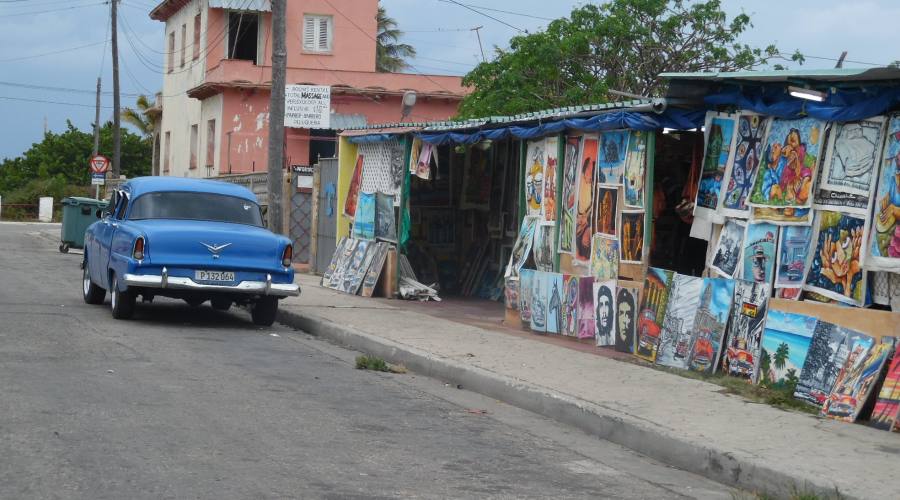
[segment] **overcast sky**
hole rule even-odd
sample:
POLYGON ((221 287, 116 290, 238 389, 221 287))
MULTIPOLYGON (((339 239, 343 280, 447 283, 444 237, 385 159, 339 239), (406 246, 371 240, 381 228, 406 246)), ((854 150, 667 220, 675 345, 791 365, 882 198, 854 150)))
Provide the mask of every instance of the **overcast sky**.
MULTIPOLYGON (((50 130, 62 131, 68 118, 77 127, 88 131, 93 118, 93 92, 98 74, 103 76, 105 91, 111 88, 110 60, 108 54, 108 5, 101 0, 0 0, 0 158, 17 156, 41 139, 45 119, 50 130), (67 91, 11 86, 7 83, 71 89, 67 91), (21 99, 62 103, 30 102, 21 99)), ((842 50, 849 51, 847 67, 868 67, 863 63, 886 64, 900 58, 900 31, 895 27, 900 16, 900 3, 893 0, 846 1, 832 0, 722 0, 730 17, 744 10, 753 17, 754 26, 742 41, 759 47, 774 43, 785 53, 799 48, 804 54, 827 59, 807 59, 806 68, 830 68, 842 50)), ((538 31, 549 19, 567 15, 572 8, 587 2, 572 0, 459 0, 466 4, 485 6, 509 12, 484 11, 502 23, 443 0, 382 0, 383 5, 407 33, 405 40, 416 47, 420 55, 414 63, 416 71, 434 74, 464 74, 482 58, 473 27, 482 26, 482 40, 489 59, 494 45, 503 47, 518 30, 538 31)), ((135 93, 152 94, 162 86, 163 24, 150 20, 148 14, 155 4, 154 0, 122 0, 120 29, 121 75, 124 106, 133 103, 135 93)), ((103 119, 111 119, 112 96, 103 96, 103 119)))

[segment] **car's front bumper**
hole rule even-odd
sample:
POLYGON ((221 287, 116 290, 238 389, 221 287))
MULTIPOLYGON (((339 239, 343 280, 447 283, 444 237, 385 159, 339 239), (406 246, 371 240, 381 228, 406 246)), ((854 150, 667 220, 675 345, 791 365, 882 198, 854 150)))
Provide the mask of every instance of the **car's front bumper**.
POLYGON ((251 295, 261 295, 283 297, 300 295, 300 289, 298 285, 291 283, 273 283, 271 275, 267 275, 265 281, 242 281, 233 285, 199 283, 188 277, 169 276, 167 270, 163 267, 161 275, 147 275, 125 274, 123 280, 125 285, 129 287, 180 290, 202 292, 220 292, 251 295))

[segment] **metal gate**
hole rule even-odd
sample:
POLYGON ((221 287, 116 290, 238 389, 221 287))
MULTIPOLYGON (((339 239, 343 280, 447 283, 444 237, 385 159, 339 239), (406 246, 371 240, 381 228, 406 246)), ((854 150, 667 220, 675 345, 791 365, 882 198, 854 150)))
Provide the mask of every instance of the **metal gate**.
POLYGON ((313 193, 305 192, 299 192, 295 189, 292 189, 291 199, 290 228, 290 237, 292 241, 294 249, 294 263, 309 264, 310 262, 312 214, 313 210, 313 193))
POLYGON ((337 218, 339 211, 337 204, 338 161, 335 157, 330 159, 320 159, 316 170, 319 176, 317 186, 316 248, 314 270, 318 274, 322 274, 329 264, 336 247, 337 218))

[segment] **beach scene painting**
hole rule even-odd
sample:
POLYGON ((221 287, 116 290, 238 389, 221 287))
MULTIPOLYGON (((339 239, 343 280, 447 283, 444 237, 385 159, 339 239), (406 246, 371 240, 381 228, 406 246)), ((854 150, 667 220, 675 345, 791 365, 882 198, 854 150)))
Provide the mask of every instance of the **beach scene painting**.
POLYGON ((763 334, 759 384, 771 387, 794 387, 799 379, 815 329, 818 320, 814 317, 772 309, 768 313, 763 334))

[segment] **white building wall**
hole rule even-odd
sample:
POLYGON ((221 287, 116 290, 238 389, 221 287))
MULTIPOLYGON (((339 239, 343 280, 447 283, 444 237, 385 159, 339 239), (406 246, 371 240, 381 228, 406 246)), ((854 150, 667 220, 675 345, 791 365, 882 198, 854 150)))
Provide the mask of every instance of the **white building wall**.
POLYGON ((200 148, 199 157, 201 169, 203 170, 202 175, 208 175, 212 177, 219 175, 224 169, 219 165, 223 146, 222 134, 223 128, 222 118, 223 112, 223 94, 218 94, 202 101, 202 107, 200 127, 200 148), (214 139, 216 140, 215 147, 215 153, 213 158, 207 158, 208 141, 210 140, 207 125, 208 121, 214 119, 216 122, 216 126, 214 139), (207 171, 206 166, 212 164, 214 169, 207 171))
POLYGON ((217 127, 221 119, 221 97, 217 95, 219 103, 206 106, 204 102, 188 97, 186 91, 203 83, 205 78, 208 14, 208 0, 193 0, 167 21, 164 37, 165 43, 165 53, 163 57, 163 117, 160 137, 164 139, 166 132, 171 132, 171 150, 166 151, 164 142, 160 164, 162 175, 185 177, 205 177, 207 172, 205 167, 206 123, 204 116, 211 116, 218 108, 217 127), (190 169, 190 133, 192 125, 198 125, 199 134, 197 162, 197 169, 190 169), (200 54, 197 60, 193 60, 194 20, 197 13, 201 14, 201 33, 200 54), (174 66, 169 74, 169 34, 175 32, 175 43, 174 66), (181 67, 181 49, 185 45, 185 65, 181 67), (168 172, 164 171, 166 155, 168 155, 170 168, 168 172), (182 39, 182 25, 186 25, 186 36, 182 39), (205 107, 209 108, 208 113, 204 111, 205 107))

